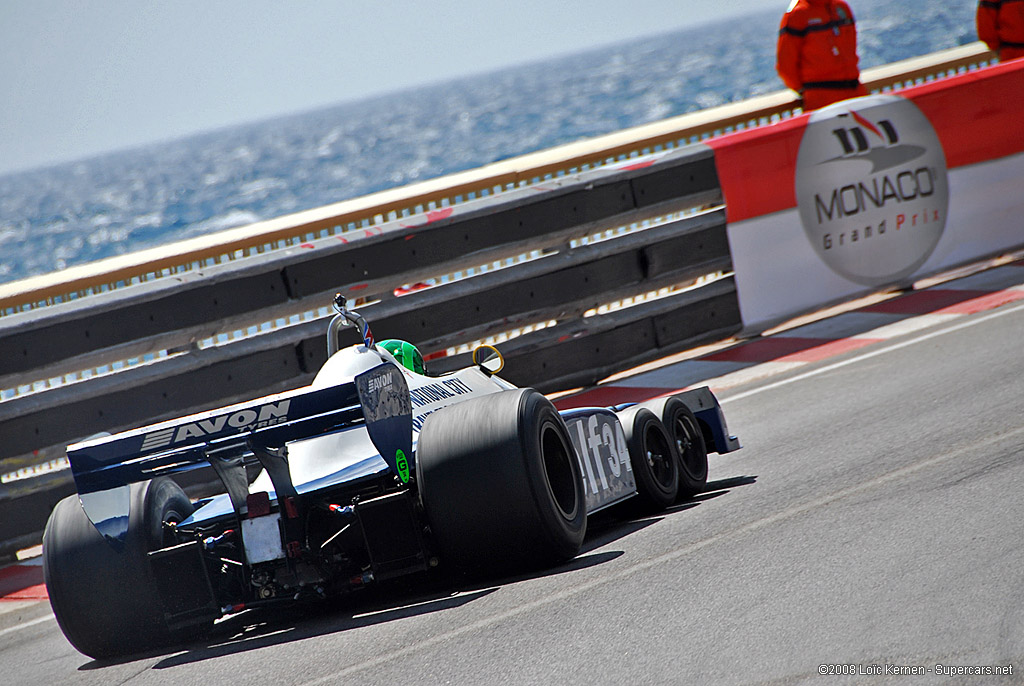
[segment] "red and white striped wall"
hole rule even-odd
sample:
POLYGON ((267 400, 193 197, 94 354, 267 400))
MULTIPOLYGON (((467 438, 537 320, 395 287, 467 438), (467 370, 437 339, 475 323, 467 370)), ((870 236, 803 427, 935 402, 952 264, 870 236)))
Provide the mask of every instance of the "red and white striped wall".
POLYGON ((850 100, 810 114, 710 140, 727 206, 728 232, 744 325, 747 333, 757 333, 793 317, 894 285, 902 285, 987 257, 1021 248, 1024 239, 1024 60, 1014 61, 901 90, 895 94, 850 100), (916 124, 906 122, 906 109, 915 109, 935 132, 915 132, 916 124), (934 171, 936 183, 947 183, 949 188, 914 188, 914 172, 927 184, 934 171), (935 147, 901 164, 898 156, 916 148, 935 147), (924 206, 914 201, 915 189, 930 197, 924 206), (873 187, 877 203, 862 194, 873 187), (829 211, 842 216, 829 226, 829 211), (948 190, 948 206, 938 203, 948 190), (822 177, 831 174, 840 180, 830 182, 822 177), (938 142, 928 147, 922 136, 938 142), (869 275, 858 279, 858 268, 869 275))

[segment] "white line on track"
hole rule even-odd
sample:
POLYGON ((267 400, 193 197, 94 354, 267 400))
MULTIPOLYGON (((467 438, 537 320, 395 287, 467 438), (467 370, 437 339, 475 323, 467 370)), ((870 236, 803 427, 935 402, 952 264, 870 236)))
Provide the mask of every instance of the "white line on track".
POLYGON ((0 630, 0 637, 51 620, 55 619, 55 615, 49 614, 6 629, 0 630))
POLYGON ((825 373, 865 360, 904 348, 940 336, 967 328, 1008 314, 1012 314, 1024 310, 1024 303, 1016 306, 1001 308, 985 315, 970 319, 944 329, 919 336, 915 338, 877 349, 782 380, 771 383, 723 398, 721 404, 742 399, 770 390, 825 373))
MULTIPOLYGON (((598 587, 695 553, 711 545, 757 531, 765 527, 794 517, 942 463, 984 449, 993 444, 1024 435, 1024 425, 997 435, 993 435, 949 453, 940 454, 881 475, 873 479, 824 496, 671 551, 645 561, 638 562, 616 572, 550 595, 440 634, 381 656, 369 659, 307 682, 302 686, 317 686, 321 684, 336 683, 342 678, 436 646, 452 639, 484 629, 506 620, 588 592, 598 587)), ((910 345, 910 341, 899 345, 910 345)))

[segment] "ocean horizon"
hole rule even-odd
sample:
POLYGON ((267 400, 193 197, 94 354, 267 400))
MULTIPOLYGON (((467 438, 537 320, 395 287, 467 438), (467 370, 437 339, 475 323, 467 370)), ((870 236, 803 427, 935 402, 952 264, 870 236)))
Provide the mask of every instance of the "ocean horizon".
MULTIPOLYGON (((0 175, 0 284, 200 235, 204 235, 476 167, 506 158, 784 89, 774 70, 774 52, 781 7, 743 17, 597 48, 580 53, 436 83, 282 117, 238 125, 59 164, 0 175)), ((908 0, 895 7, 881 0, 851 1, 858 22, 861 68, 868 68, 976 41, 973 2, 950 5, 939 0, 908 0)))

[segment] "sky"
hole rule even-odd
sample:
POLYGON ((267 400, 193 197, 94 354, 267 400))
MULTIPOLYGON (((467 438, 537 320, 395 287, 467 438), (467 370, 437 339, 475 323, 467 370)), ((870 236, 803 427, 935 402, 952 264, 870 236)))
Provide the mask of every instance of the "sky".
POLYGON ((0 173, 77 159, 105 152, 344 102, 680 29, 777 4, 781 16, 789 0, 455 0, 366 2, 307 0, 180 0, 173 2, 138 0, 6 0, 0 4, 0 173))

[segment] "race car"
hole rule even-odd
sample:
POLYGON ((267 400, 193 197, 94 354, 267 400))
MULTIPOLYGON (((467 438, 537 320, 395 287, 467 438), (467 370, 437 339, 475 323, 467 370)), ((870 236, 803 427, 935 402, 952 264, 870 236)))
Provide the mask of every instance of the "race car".
POLYGON ((710 389, 701 388, 637 405, 560 411, 536 390, 515 387, 498 376, 504 361, 496 348, 484 345, 473 352, 473 366, 436 377, 399 363, 391 352, 376 344, 368 323, 338 295, 328 333, 328 360, 307 387, 71 445, 68 454, 78 493, 59 502, 50 515, 43 539, 44 578, 56 620, 73 647, 93 658, 111 658, 173 643, 222 618, 254 608, 326 599, 405 577, 456 570, 479 574, 542 568, 578 555, 590 515, 628 500, 651 512, 702 491, 707 480, 707 452, 728 453, 740 447, 710 389), (193 502, 171 476, 210 465, 226 492, 193 502), (339 331, 355 325, 364 343, 339 350, 339 331))

